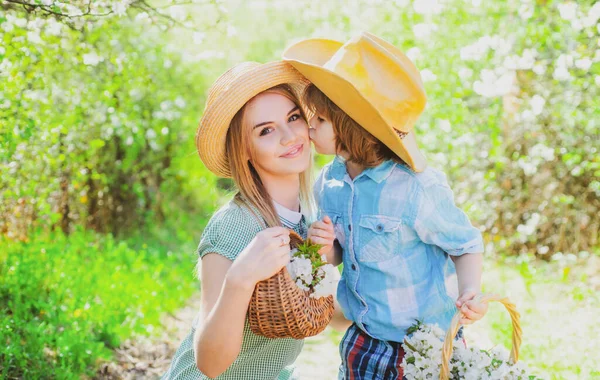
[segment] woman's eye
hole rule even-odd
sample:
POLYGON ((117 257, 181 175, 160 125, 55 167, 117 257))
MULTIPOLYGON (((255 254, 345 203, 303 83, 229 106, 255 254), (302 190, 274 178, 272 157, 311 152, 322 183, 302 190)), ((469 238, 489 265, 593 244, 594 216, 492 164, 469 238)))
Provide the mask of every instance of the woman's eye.
POLYGON ((269 134, 272 130, 272 128, 270 127, 266 127, 264 128, 260 131, 260 132, 259 136, 263 136, 269 134))
POLYGON ((317 117, 317 120, 322 123, 322 122, 326 121, 321 117, 317 117))
POLYGON ((297 120, 300 119, 300 115, 298 114, 294 114, 293 116, 292 114, 288 120, 288 122, 292 122, 297 120))

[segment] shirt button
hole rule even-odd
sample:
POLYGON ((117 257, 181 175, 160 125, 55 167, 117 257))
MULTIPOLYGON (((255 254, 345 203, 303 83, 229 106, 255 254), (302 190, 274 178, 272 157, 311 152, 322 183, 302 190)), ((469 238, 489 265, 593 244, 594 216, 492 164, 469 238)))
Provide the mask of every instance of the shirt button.
POLYGON ((383 227, 380 223, 379 225, 377 225, 376 229, 379 233, 380 232, 383 230, 383 227))
POLYGON ((352 270, 356 270, 356 265, 354 264, 351 265, 352 270))
POLYGON ((349 223, 348 227, 348 230, 351 231, 351 225, 349 223))

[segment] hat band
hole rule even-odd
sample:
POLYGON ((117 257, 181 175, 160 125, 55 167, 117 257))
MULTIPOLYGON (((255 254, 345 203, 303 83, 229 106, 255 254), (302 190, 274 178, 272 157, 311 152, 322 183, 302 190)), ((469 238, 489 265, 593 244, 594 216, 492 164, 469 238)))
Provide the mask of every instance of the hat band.
POLYGON ((399 130, 395 128, 393 128, 394 131, 398 136, 402 141, 408 134, 408 132, 404 132, 399 130))

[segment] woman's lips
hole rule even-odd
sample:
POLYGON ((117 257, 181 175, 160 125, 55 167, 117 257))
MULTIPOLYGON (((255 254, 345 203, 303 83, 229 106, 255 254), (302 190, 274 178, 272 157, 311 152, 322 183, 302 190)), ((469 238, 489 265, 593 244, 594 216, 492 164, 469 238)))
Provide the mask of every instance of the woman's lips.
POLYGON ((298 144, 296 145, 295 145, 291 148, 283 155, 279 157, 286 158, 294 158, 302 154, 304 146, 304 144, 298 144))

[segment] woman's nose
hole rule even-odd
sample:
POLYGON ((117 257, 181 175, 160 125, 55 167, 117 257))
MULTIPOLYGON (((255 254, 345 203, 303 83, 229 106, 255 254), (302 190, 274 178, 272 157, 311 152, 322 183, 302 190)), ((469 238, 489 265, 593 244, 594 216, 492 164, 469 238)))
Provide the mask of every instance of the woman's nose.
POLYGON ((281 140, 281 144, 284 145, 289 145, 295 142, 296 140, 296 136, 292 129, 288 126, 285 126, 281 128, 282 133, 281 140))

